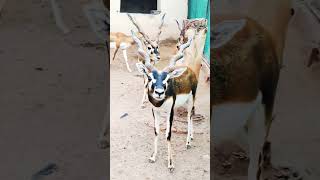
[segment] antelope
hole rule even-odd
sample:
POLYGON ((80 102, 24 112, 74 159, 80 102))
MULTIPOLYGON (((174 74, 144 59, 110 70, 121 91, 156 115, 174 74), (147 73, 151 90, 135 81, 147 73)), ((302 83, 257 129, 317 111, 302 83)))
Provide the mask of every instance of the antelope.
MULTIPOLYGON (((160 59, 160 53, 159 48, 160 36, 162 32, 162 28, 164 23, 164 19, 166 15, 165 13, 164 13, 161 19, 161 23, 159 27, 158 26, 159 32, 158 30, 157 36, 155 40, 150 39, 148 35, 144 32, 137 21, 129 14, 127 14, 130 20, 138 30, 138 31, 144 39, 144 46, 146 49, 146 50, 150 57, 150 60, 154 62, 154 64, 158 62, 160 59)), ((144 76, 144 90, 140 106, 142 108, 144 108, 147 101, 147 78, 148 77, 144 76)))
MULTIPOLYGON (((262 179, 263 163, 268 160, 266 154, 270 147, 270 142, 268 142, 268 136, 273 118, 272 115, 277 86, 281 65, 286 33, 291 14, 291 5, 290 0, 256 0, 253 4, 247 16, 231 14, 227 15, 217 15, 213 17, 215 23, 213 28, 213 42, 211 45, 211 55, 214 59, 211 63, 211 106, 212 116, 211 131, 214 133, 212 138, 217 145, 223 140, 238 137, 245 137, 238 140, 245 140, 249 145, 249 155, 248 180, 255 180, 262 179)), ((242 145, 243 142, 237 141, 242 145)))
MULTIPOLYGON (((202 23, 195 24, 194 22, 198 21, 200 19, 193 19, 192 21, 186 20, 183 21, 181 26, 178 20, 175 20, 177 24, 177 26, 179 30, 180 34, 177 41, 176 46, 177 50, 179 50, 180 45, 185 41, 185 37, 184 37, 186 29, 187 29, 192 26, 205 26, 205 24, 200 24, 202 23)), ((209 74, 206 78, 206 82, 209 82, 210 76, 210 65, 206 60, 205 58, 202 58, 203 64, 207 70, 208 74, 209 74)), ((184 63, 183 59, 181 59, 179 63, 184 63)), ((200 70, 200 69, 201 68, 197 69, 200 70)), ((202 68, 202 65, 201 66, 202 68)))
MULTIPOLYGON (((162 29, 164 22, 164 18, 166 14, 163 15, 161 19, 162 20, 159 29, 156 40, 151 40, 148 35, 144 32, 135 19, 129 14, 127 14, 130 20, 135 26, 138 30, 140 39, 143 38, 145 47, 148 49, 148 53, 150 54, 151 58, 151 60, 155 63, 159 61, 160 60, 159 45, 158 47, 159 42, 159 38, 162 31, 162 29)), ((110 48, 116 49, 115 50, 112 60, 113 59, 114 60, 119 49, 119 48, 122 50, 126 65, 129 72, 133 72, 132 71, 129 66, 128 61, 126 50, 128 48, 134 44, 134 42, 131 37, 123 33, 119 32, 114 32, 110 34, 110 48)))
POLYGON ((128 61, 126 49, 134 44, 134 42, 131 37, 123 33, 119 32, 111 32, 110 35, 110 48, 115 49, 115 51, 112 60, 115 60, 116 55, 119 49, 120 48, 121 48, 125 61, 127 69, 129 72, 133 72, 132 71, 128 63, 128 61))
MULTIPOLYGON (((123 41, 125 43, 122 45, 123 49, 124 49, 123 54, 125 58, 128 70, 131 71, 131 70, 127 62, 126 49, 127 48, 131 45, 133 41, 132 38, 122 33, 110 33, 110 43, 113 47, 113 48, 118 46, 118 48, 123 41)), ((98 144, 99 148, 104 149, 106 149, 109 145, 109 115, 109 111, 108 109, 105 113, 101 131, 98 140, 98 144)), ((155 59, 160 59, 160 55, 157 47, 156 51, 151 45, 147 44, 147 42, 145 39, 144 43, 145 43, 151 47, 146 49, 150 50, 146 52, 151 55, 150 59, 153 59, 154 62, 158 60, 155 59)), ((132 18, 132 20, 137 28, 140 32, 138 32, 138 36, 139 38, 143 38, 142 33, 144 33, 143 30, 141 34, 141 29, 138 23, 132 18)), ((144 106, 143 105, 146 100, 146 91, 144 91, 144 94, 141 102, 141 106, 144 106)), ((102 29, 107 29, 107 28, 109 24, 109 19, 107 19, 106 22, 101 24, 105 27, 102 29)), ((164 16, 163 14, 161 24, 159 27, 160 30, 161 31, 164 21, 165 14, 164 16)), ((108 2, 104 1, 105 8, 109 9, 108 8, 109 6, 108 2)), ((160 31, 158 35, 158 40, 161 33, 160 31)), ((158 43, 159 42, 157 41, 152 44, 158 43)), ((109 16, 106 17, 109 18, 109 16)), ((108 46, 108 41, 107 44, 108 46)))
MULTIPOLYGON (((132 36, 138 47, 138 53, 145 59, 145 63, 136 63, 138 71, 147 77, 147 93, 149 102, 152 104, 152 114, 154 118, 154 131, 155 135, 154 144, 154 151, 149 159, 150 164, 156 161, 158 141, 158 136, 160 132, 160 112, 163 111, 167 112, 166 129, 166 136, 168 152, 168 168, 171 173, 174 169, 171 144, 171 130, 173 122, 175 108, 187 104, 188 106, 187 110, 188 130, 186 144, 188 150, 191 146, 191 141, 193 138, 193 130, 192 115, 194 108, 195 97, 198 83, 198 79, 199 73, 198 69, 201 65, 202 55, 207 28, 204 26, 200 27, 194 26, 186 30, 184 43, 179 46, 179 49, 171 59, 169 65, 161 71, 155 68, 150 62, 149 54, 143 50, 142 43, 136 36, 132 30, 132 36), (177 66, 175 62, 179 60, 184 57, 186 63, 185 65, 177 66)), ((206 24, 206 20, 199 20, 191 22, 194 24, 206 24)))

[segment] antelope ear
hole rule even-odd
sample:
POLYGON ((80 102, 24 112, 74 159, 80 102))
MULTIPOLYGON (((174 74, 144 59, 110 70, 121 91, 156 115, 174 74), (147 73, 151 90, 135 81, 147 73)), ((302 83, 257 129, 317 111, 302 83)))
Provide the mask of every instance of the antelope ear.
POLYGON ((213 40, 211 44, 211 47, 214 49, 219 48, 228 43, 238 32, 244 28, 246 24, 246 20, 242 19, 240 20, 234 20, 224 21, 214 26, 213 31, 211 31, 213 40))
POLYGON ((149 73, 147 68, 143 63, 139 62, 140 63, 136 63, 136 66, 139 72, 144 75, 148 75, 148 73, 149 73))
POLYGON ((187 67, 179 67, 181 68, 176 68, 176 69, 169 73, 169 75, 171 79, 174 78, 181 76, 187 69, 187 67))

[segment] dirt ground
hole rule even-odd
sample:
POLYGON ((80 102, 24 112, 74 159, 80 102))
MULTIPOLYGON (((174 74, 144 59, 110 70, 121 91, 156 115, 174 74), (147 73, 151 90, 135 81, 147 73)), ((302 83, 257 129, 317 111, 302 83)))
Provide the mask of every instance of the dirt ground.
MULTIPOLYGON (((159 144, 159 152, 156 163, 149 163, 148 159, 153 151, 154 134, 153 125, 153 119, 151 111, 151 103, 144 109, 140 109, 140 104, 143 93, 143 77, 139 75, 135 65, 137 61, 136 51, 136 47, 133 47, 128 50, 128 57, 132 71, 134 72, 130 73, 126 69, 121 50, 119 52, 114 62, 112 62, 110 71, 111 75, 111 119, 110 135, 111 179, 118 180, 130 179, 131 180, 171 179, 175 180, 180 179, 192 180, 197 179, 210 179, 210 131, 209 120, 210 112, 209 108, 210 100, 210 87, 208 83, 205 83, 204 70, 200 76, 200 80, 197 93, 196 107, 196 113, 202 115, 206 118, 200 121, 195 121, 194 125, 195 135, 191 149, 186 149, 185 143, 186 139, 186 134, 174 132, 172 136, 172 142, 174 153, 174 160, 175 170, 171 174, 167 168, 167 147, 164 130, 160 133, 159 144), (125 113, 129 114, 125 117, 121 118, 125 113)), ((169 61, 162 61, 169 58, 173 54, 172 50, 175 48, 175 44, 160 44, 160 49, 162 62, 157 65, 163 68, 169 61)), ((178 132, 186 132, 187 128, 186 117, 180 116, 175 118, 173 125, 173 129, 177 129, 178 132)), ((165 116, 161 120, 161 128, 165 128, 165 116)))
POLYGON ((97 39, 89 26, 88 22, 84 16, 81 5, 88 1, 82 0, 79 4, 78 0, 63 1, 63 10, 66 23, 73 32, 64 36, 56 26, 52 17, 49 1, 35 0, 30 1, 10 0, 5 5, 0 20, 0 104, 0 180, 29 180, 33 174, 49 165, 47 170, 41 172, 46 180, 86 180, 90 179, 99 180, 107 179, 107 152, 97 149, 97 140, 101 126, 106 105, 105 56, 104 50, 95 46, 90 47, 90 43, 97 43, 97 39))

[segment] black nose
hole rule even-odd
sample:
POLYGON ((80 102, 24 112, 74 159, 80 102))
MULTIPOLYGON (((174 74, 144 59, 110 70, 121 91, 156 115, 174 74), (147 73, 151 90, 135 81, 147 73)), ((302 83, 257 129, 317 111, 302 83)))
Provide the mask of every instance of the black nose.
POLYGON ((158 96, 162 96, 160 95, 164 94, 164 89, 160 88, 159 89, 155 89, 155 94, 157 94, 158 96))
POLYGON ((155 91, 156 94, 160 96, 165 93, 163 92, 159 92, 155 91))

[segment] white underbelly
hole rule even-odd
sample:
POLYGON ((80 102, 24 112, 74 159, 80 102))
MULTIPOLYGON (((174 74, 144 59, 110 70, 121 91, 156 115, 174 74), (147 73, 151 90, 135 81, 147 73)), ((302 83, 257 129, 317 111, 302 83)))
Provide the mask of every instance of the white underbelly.
POLYGON ((179 107, 185 105, 190 98, 192 98, 192 93, 190 92, 189 94, 185 94, 177 95, 176 98, 175 107, 179 107))
MULTIPOLYGON (((188 94, 180 94, 176 96, 175 104, 175 108, 183 106, 187 104, 188 100, 192 98, 192 94, 191 92, 188 94)), ((163 103, 161 107, 157 108, 157 109, 161 110, 170 111, 173 103, 173 98, 171 98, 173 97, 169 98, 163 103)))
POLYGON ((116 42, 110 42, 110 47, 111 49, 115 49, 116 47, 116 42))
POLYGON ((261 94, 259 93, 258 97, 254 101, 246 103, 237 103, 223 104, 216 106, 212 107, 211 120, 211 132, 213 133, 213 137, 214 141, 218 142, 226 140, 237 140, 242 142, 245 135, 245 127, 249 119, 253 114, 258 106, 261 105, 261 94))

